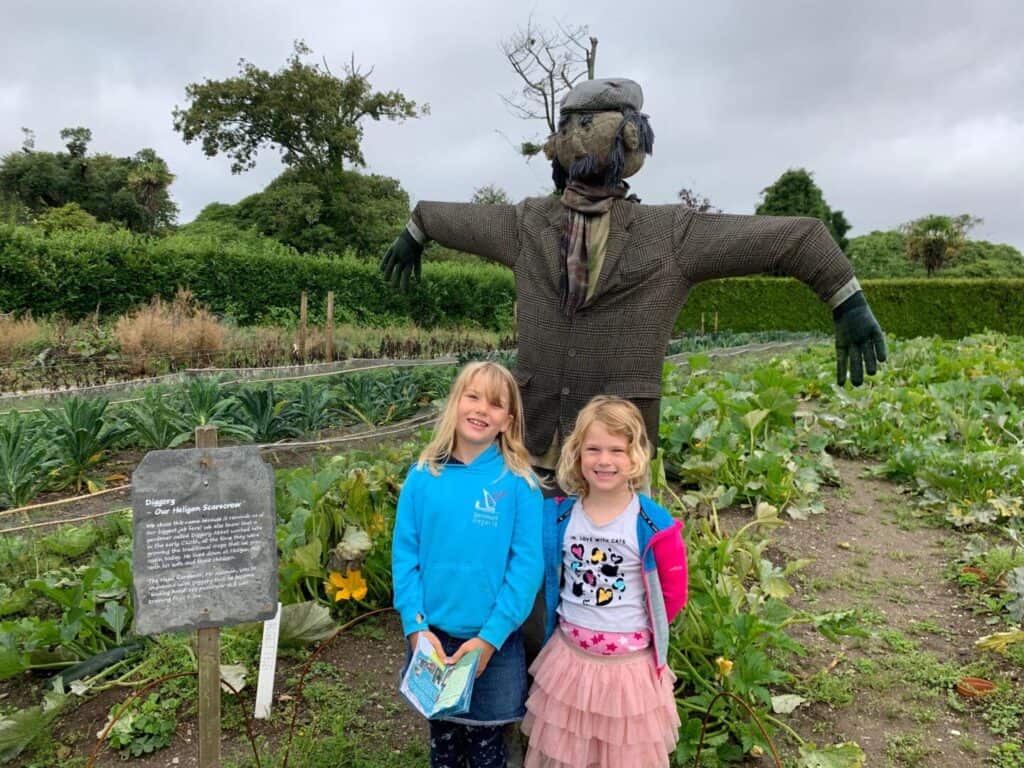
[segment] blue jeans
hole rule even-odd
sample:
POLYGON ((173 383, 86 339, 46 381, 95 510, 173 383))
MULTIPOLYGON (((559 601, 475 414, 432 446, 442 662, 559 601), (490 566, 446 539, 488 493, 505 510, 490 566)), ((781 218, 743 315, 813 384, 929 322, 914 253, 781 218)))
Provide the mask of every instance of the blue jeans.
MULTIPOLYGON (((525 713, 525 700, 527 692, 527 675, 522 635, 518 629, 507 638, 500 650, 495 652, 482 675, 475 680, 469 712, 447 719, 451 722, 475 726, 497 726, 521 720, 525 713)), ((432 626, 431 630, 438 637, 446 654, 452 655, 465 640, 454 637, 432 626)))

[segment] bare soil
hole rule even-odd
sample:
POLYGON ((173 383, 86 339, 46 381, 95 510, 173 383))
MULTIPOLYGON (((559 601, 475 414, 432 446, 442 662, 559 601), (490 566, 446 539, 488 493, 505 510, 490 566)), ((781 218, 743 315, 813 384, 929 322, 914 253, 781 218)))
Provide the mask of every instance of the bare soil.
MULTIPOLYGON (((983 722, 977 705, 951 692, 947 674, 981 659, 974 640, 997 630, 971 609, 971 598, 953 583, 950 564, 962 546, 961 535, 947 527, 930 526, 914 512, 913 501, 891 482, 865 477, 869 463, 839 459, 835 461, 843 485, 826 491, 826 513, 773 530, 770 555, 779 565, 801 559, 814 560, 790 579, 796 589, 790 603, 816 613, 857 608, 871 618, 868 638, 844 638, 835 645, 809 627, 792 633, 810 651, 793 673, 824 699, 800 707, 786 720, 802 737, 823 745, 854 741, 865 751, 868 766, 915 766, 922 768, 984 765, 989 748, 999 742, 983 722)), ((1019 671, 990 657, 985 661, 1020 687, 1019 671)), ((733 526, 749 518, 738 510, 729 510, 733 526)))

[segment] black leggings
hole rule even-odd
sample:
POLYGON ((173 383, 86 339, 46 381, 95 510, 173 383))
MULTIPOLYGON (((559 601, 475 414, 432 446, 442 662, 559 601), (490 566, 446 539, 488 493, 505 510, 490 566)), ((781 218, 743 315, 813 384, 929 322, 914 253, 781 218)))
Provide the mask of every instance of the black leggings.
POLYGON ((505 725, 485 726, 475 726, 449 722, 430 720, 429 724, 430 728, 430 768, 505 768, 507 759, 503 735, 505 725))

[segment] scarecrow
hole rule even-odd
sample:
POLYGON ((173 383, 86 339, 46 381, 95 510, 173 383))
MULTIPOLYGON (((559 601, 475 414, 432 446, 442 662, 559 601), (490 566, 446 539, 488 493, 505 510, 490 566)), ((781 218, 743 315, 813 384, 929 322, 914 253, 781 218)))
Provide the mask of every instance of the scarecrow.
POLYGON ((588 80, 572 89, 561 102, 559 127, 544 146, 560 196, 529 198, 515 205, 419 202, 404 230, 385 255, 380 267, 392 284, 406 290, 411 274, 419 278, 422 250, 429 240, 509 266, 514 273, 517 293, 518 361, 514 374, 524 402, 526 445, 537 468, 554 469, 564 436, 571 431, 578 411, 596 394, 615 394, 631 400, 641 409, 652 444, 657 444, 662 364, 674 324, 692 286, 709 279, 765 273, 793 276, 808 285, 833 311, 839 383, 862 384, 864 371, 872 376, 886 356, 884 338, 848 262, 820 219, 700 213, 681 205, 643 205, 623 181, 640 170, 655 141, 638 83, 627 79, 588 80))

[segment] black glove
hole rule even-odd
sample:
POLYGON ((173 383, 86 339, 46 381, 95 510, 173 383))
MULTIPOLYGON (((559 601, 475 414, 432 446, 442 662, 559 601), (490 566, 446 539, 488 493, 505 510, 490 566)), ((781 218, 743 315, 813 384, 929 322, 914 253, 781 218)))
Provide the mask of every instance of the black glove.
POLYGON ((862 292, 858 291, 833 310, 833 318, 835 326, 835 342, 837 354, 837 383, 841 386, 845 383, 848 367, 851 383, 855 386, 860 386, 863 382, 864 370, 870 375, 877 373, 877 363, 886 361, 887 355, 883 332, 873 314, 862 292))
POLYGON ((385 254, 380 263, 380 269, 392 286, 403 292, 408 292, 410 276, 414 274, 418 281, 421 275, 421 257, 424 247, 405 229, 396 239, 385 254))

